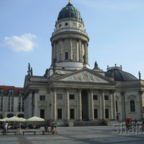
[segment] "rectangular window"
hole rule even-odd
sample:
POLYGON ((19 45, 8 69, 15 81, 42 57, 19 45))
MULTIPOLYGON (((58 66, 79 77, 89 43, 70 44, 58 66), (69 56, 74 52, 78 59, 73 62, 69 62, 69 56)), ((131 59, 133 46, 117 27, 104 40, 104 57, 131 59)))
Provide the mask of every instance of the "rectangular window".
POLYGON ((68 52, 65 52, 65 60, 68 60, 68 52))
POLYGON ((71 94, 69 95, 69 99, 73 100, 74 98, 75 100, 75 95, 71 94))
POLYGON ((74 119, 74 109, 70 109, 70 119, 74 119))
POLYGON ((58 119, 62 119, 62 109, 58 109, 58 119))
POLYGON ((40 117, 44 119, 45 115, 45 113, 44 109, 40 109, 40 117))
POLYGON ((94 118, 97 119, 98 117, 98 110, 96 109, 94 109, 94 118))
POLYGON ((40 96, 40 101, 45 101, 45 96, 43 95, 40 96))
POLYGON ((98 96, 97 95, 93 95, 93 100, 98 100, 98 96))
POLYGON ((3 95, 1 98, 1 104, 0 111, 3 111, 3 95))
POLYGON ((0 92, 3 92, 3 89, 0 89, 0 92))
POLYGON ((105 118, 109 118, 109 110, 107 109, 105 109, 105 118))
POLYGON ((57 94, 57 99, 62 99, 62 94, 57 94))
POLYGON ((109 100, 109 99, 108 95, 105 95, 105 100, 109 100))

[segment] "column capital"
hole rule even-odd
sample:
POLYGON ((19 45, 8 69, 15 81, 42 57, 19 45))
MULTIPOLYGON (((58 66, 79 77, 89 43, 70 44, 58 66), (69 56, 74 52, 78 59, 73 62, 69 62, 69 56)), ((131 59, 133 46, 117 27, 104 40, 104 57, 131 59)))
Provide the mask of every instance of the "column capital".
POLYGON ((79 38, 76 39, 77 41, 78 42, 82 40, 79 38))
POLYGON ((61 40, 63 43, 64 39, 65 38, 60 38, 60 42, 61 40))
POLYGON ((56 87, 52 87, 51 90, 52 92, 56 91, 56 87))
POLYGON ((122 97, 123 96, 125 95, 125 92, 120 92, 122 97))
POLYGON ((71 89, 68 87, 64 88, 65 90, 65 92, 67 92, 71 89))
POLYGON ((77 88, 77 91, 80 92, 82 91, 82 88, 77 88))
POLYGON ((93 93, 93 90, 95 90, 90 88, 89 91, 91 93, 93 93))
POLYGON ((110 90, 110 93, 113 94, 114 94, 116 90, 110 90))
POLYGON ((100 94, 101 93, 104 93, 105 90, 103 89, 99 89, 100 94))

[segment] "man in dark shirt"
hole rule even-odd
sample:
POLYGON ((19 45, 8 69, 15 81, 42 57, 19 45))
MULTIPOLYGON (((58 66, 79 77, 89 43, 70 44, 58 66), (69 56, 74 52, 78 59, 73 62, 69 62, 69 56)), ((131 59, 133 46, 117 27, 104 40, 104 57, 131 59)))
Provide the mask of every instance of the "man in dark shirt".
POLYGON ((44 127, 44 132, 48 132, 49 135, 49 131, 47 126, 44 127))

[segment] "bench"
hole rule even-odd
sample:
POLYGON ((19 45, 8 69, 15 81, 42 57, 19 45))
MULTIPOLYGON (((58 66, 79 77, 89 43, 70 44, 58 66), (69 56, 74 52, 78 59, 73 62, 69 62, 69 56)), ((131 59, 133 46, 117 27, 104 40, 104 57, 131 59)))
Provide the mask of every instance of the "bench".
POLYGON ((35 135, 37 131, 23 131, 23 136, 25 132, 26 133, 34 133, 34 135, 35 135))
MULTIPOLYGON (((45 132, 46 131, 42 131, 43 136, 45 133, 48 133, 47 131, 45 132)), ((49 131, 50 134, 52 132, 50 131, 49 131)))
POLYGON ((0 132, 4 134, 2 135, 10 133, 14 133, 16 136, 16 131, 6 131, 8 132, 1 131, 3 132, 0 132))

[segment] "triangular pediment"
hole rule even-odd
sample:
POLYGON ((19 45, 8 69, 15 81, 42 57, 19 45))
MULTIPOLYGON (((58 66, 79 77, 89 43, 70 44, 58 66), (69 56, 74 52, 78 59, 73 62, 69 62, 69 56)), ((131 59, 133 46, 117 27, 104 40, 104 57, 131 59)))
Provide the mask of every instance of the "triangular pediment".
POLYGON ((59 79, 59 81, 64 81, 79 82, 86 82, 101 83, 110 83, 105 77, 99 74, 94 73, 96 72, 87 71, 89 70, 85 70, 81 71, 74 73, 68 75, 64 77, 59 79))

